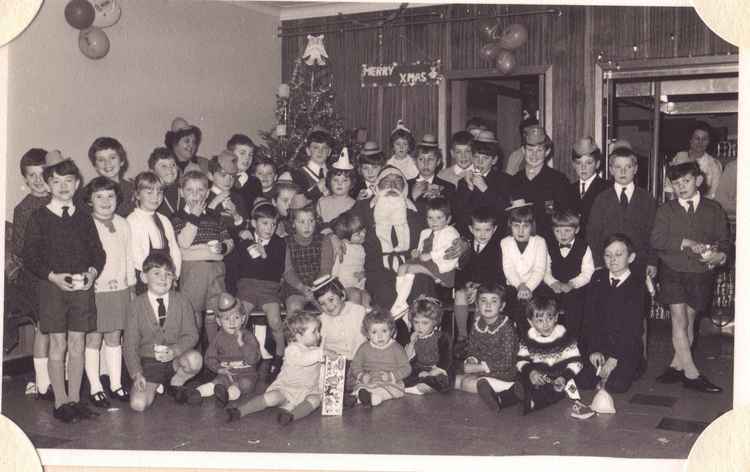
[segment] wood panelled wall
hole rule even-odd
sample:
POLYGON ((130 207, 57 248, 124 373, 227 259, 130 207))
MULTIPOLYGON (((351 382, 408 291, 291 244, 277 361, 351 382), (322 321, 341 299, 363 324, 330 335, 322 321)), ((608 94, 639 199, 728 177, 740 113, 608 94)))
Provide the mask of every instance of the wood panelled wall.
MULTIPOLYGON (((552 136, 556 151, 554 166, 570 176, 574 175, 569 158, 573 143, 578 137, 594 134, 593 84, 596 56, 601 51, 622 59, 670 58, 738 53, 738 49, 718 37, 705 26, 693 8, 561 6, 562 15, 530 15, 499 19, 501 26, 516 22, 524 24, 529 32, 528 42, 515 52, 518 66, 551 66, 553 71, 552 136), (631 49, 634 44, 640 47, 635 55, 631 49)), ((493 65, 481 59, 478 52, 483 43, 476 21, 457 21, 452 23, 390 27, 343 32, 325 33, 325 43, 336 79, 336 105, 348 128, 367 127, 370 137, 387 149, 389 134, 398 119, 404 119, 417 138, 427 132, 438 133, 438 87, 360 88, 360 65, 441 59, 444 72, 474 70, 491 72, 493 65)), ((445 5, 408 9, 408 15, 431 13, 436 17, 461 18, 479 15, 520 14, 549 9, 552 5, 445 5)), ((305 36, 285 38, 283 42, 282 77, 286 80, 290 77, 294 61, 303 51, 307 41, 305 36)), ((340 18, 331 17, 283 22, 283 26, 302 26, 324 22, 332 24, 340 18)), ((365 22, 371 21, 380 14, 346 16, 365 22)), ((306 32, 316 35, 320 27, 306 32)))

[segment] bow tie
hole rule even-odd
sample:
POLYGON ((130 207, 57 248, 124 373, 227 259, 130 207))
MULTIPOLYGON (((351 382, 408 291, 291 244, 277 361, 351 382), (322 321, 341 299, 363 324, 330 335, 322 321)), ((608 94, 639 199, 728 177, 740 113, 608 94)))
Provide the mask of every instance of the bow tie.
POLYGON ((574 244, 570 243, 568 244, 559 244, 559 248, 561 249, 568 248, 566 249, 571 249, 573 245, 574 244))

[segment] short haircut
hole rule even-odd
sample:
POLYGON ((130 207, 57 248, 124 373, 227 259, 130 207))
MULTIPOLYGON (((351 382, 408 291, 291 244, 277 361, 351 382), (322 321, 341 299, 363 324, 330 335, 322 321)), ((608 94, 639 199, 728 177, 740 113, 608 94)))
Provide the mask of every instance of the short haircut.
POLYGON ((110 137, 100 137, 95 139, 89 148, 88 153, 89 160, 91 161, 92 165, 95 165, 97 152, 110 149, 115 151, 119 157, 121 162, 121 169, 118 175, 123 176, 128 167, 127 153, 122 145, 117 139, 110 137))
POLYGON ((416 157, 423 154, 431 154, 435 156, 436 162, 436 172, 442 168, 443 158, 441 149, 438 147, 417 145, 416 157))
POLYGON ((613 163, 615 158, 620 158, 620 157, 632 159, 631 160, 636 167, 638 164, 638 158, 634 151, 626 147, 621 147, 612 151, 609 156, 609 165, 611 166, 613 163))
POLYGON ((334 277, 331 281, 319 288, 313 291, 313 295, 316 300, 322 297, 330 292, 331 293, 345 300, 346 298, 346 291, 342 284, 338 278, 334 277))
POLYGON ((202 138, 202 132, 197 126, 191 126, 191 127, 180 129, 176 131, 168 131, 165 135, 164 143, 167 148, 171 150, 177 145, 182 138, 192 135, 195 139, 195 149, 197 150, 200 145, 202 138))
POLYGON ((493 158, 499 157, 500 153, 499 146, 495 143, 490 143, 484 142, 474 141, 472 146, 472 150, 473 154, 480 154, 489 156, 493 158))
POLYGON ((313 143, 319 143, 328 145, 328 147, 332 149, 335 143, 332 137, 328 132, 317 130, 312 132, 307 136, 306 143, 308 147, 313 143))
POLYGON ((495 211, 491 208, 485 205, 483 205, 474 209, 471 213, 471 223, 490 223, 494 226, 498 225, 497 224, 497 216, 495 211))
POLYGON ((254 149, 255 145, 253 141, 247 135, 241 134, 235 134, 227 141, 226 148, 229 150, 234 151, 234 148, 239 145, 244 145, 248 146, 252 149, 254 149))
POLYGON ((339 239, 350 239, 352 235, 361 231, 364 227, 364 223, 359 215, 351 211, 347 211, 338 216, 332 223, 332 227, 334 232, 339 239))
POLYGON ((71 159, 66 159, 52 166, 46 167, 43 170, 43 177, 45 182, 47 182, 52 178, 53 174, 60 176, 68 176, 73 175, 80 181, 82 180, 80 172, 75 162, 71 159))
POLYGON ((364 336, 369 338, 369 330, 373 325, 382 324, 386 324, 391 332, 392 337, 396 329, 395 321, 391 315, 383 310, 376 308, 366 314, 362 322, 361 331, 364 336))
POLYGON ((298 185, 292 182, 284 181, 277 181, 274 186, 271 198, 275 200, 279 196, 281 192, 286 191, 293 191, 296 195, 296 193, 300 193, 300 189, 298 185))
POLYGON ((581 220, 580 216, 576 213, 570 210, 558 210, 553 214, 551 219, 553 228, 556 227, 568 227, 579 228, 581 220))
POLYGON ((507 220, 507 226, 509 231, 512 231, 512 223, 530 223, 531 227, 531 234, 534 235, 536 230, 536 224, 532 207, 528 206, 516 208, 509 211, 509 214, 507 220))
POLYGON ((154 172, 150 171, 145 171, 138 174, 135 179, 134 184, 136 191, 137 192, 146 188, 150 188, 163 189, 164 185, 159 178, 154 172))
POLYGON ((407 141, 408 145, 408 153, 411 154, 414 152, 416 145, 413 135, 409 132, 399 128, 394 131, 390 136, 389 141, 389 145, 392 150, 394 144, 397 139, 403 139, 407 141))
POLYGON ((251 219, 256 220, 262 218, 268 218, 272 219, 277 220, 279 216, 278 209, 269 201, 265 201, 260 203, 256 203, 252 209, 251 214, 251 219))
POLYGON ((212 174, 216 173, 218 171, 223 171, 220 164, 218 160, 218 154, 217 156, 213 156, 208 162, 207 168, 209 173, 212 174))
POLYGON ((146 273, 155 268, 159 268, 168 270, 175 274, 176 268, 170 256, 166 254, 159 252, 152 252, 147 256, 142 265, 143 273, 146 273))
POLYGON ((555 316, 558 314, 558 301, 553 297, 535 294, 528 303, 525 308, 525 315, 527 319, 531 320, 536 314, 543 313, 555 316))
POLYGON ((91 199, 93 194, 100 191, 109 191, 111 190, 115 192, 116 204, 119 206, 122 201, 122 193, 119 184, 108 178, 103 176, 97 176, 88 183, 83 189, 83 201, 88 204, 92 203, 91 199))
POLYGON ((359 166, 366 164, 374 165, 382 167, 384 166, 386 161, 384 153, 381 151, 374 154, 365 154, 360 152, 358 159, 359 166))
POLYGON ((45 164, 47 151, 43 149, 39 148, 31 148, 23 154, 20 160, 20 171, 22 176, 25 177, 26 175, 27 167, 36 166, 42 166, 45 164))
POLYGON ((697 162, 684 162, 676 165, 668 166, 666 170, 667 177, 671 182, 678 179, 689 174, 695 177, 703 175, 697 162))
POLYGON ((288 212, 288 216, 289 220, 293 223, 299 214, 308 213, 312 215, 313 219, 317 220, 317 212, 314 205, 310 203, 300 208, 289 208, 288 212))
POLYGON ((426 297, 419 297, 412 302, 409 309, 409 318, 412 322, 416 317, 422 317, 430 319, 436 326, 440 326, 442 319, 442 308, 437 301, 437 300, 426 297))
POLYGON ((705 122, 701 121, 697 121, 694 125, 691 130, 690 136, 691 138, 695 131, 700 130, 705 131, 708 135, 710 141, 711 137, 712 129, 710 125, 705 122))
POLYGON ((635 250, 634 245, 632 241, 628 236, 623 233, 614 233, 605 239, 603 246, 604 250, 613 243, 620 242, 624 244, 628 250, 628 254, 633 254, 635 250))
POLYGON ((276 173, 278 169, 276 163, 272 160, 267 157, 260 155, 262 156, 254 156, 253 171, 254 173, 258 166, 263 165, 267 165, 272 167, 275 173, 276 173))
POLYGON ((172 151, 164 147, 156 147, 151 153, 148 159, 148 165, 149 169, 153 170, 158 162, 158 161, 163 160, 172 160, 176 162, 176 158, 172 151))
POLYGON ((453 134, 451 138, 451 146, 454 147, 460 145, 467 145, 473 148, 474 137, 469 131, 462 130, 453 134))
POLYGON ((436 197, 427 201, 426 210, 428 212, 431 210, 441 211, 446 217, 446 218, 450 218, 452 214, 451 209, 451 204, 446 198, 442 197, 436 197))
POLYGON ((482 294, 492 294, 497 295, 500 299, 501 303, 506 303, 507 294, 507 290, 505 286, 499 284, 489 285, 482 284, 478 287, 477 292, 476 298, 477 302, 482 294))
POLYGON ((207 189, 210 188, 209 180, 207 175, 201 171, 197 170, 190 170, 184 174, 180 178, 179 183, 179 187, 182 188, 186 185, 186 183, 192 180, 197 180, 202 181, 207 189))
POLYGON ((298 312, 288 317, 287 318, 283 326, 283 332, 287 342, 291 343, 295 341, 296 335, 303 335, 309 325, 313 324, 319 327, 321 323, 319 317, 309 313, 303 312, 298 312))
POLYGON ((333 177, 342 175, 348 177, 353 187, 356 179, 354 170, 344 169, 329 168, 329 169, 325 177, 326 186, 331 190, 331 182, 333 177))
MULTIPOLYGON (((602 158, 602 154, 601 150, 597 148, 592 152, 584 155, 587 155, 593 158, 595 162, 600 162, 602 158)), ((576 151, 572 151, 571 158, 572 161, 576 161, 582 157, 583 157, 583 155, 579 155, 576 151)))

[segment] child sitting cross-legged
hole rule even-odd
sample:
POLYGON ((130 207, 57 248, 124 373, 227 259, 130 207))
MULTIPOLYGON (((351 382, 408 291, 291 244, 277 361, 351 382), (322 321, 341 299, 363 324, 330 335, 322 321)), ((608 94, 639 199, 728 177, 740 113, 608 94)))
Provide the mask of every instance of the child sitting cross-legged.
POLYGON ((133 381, 130 394, 130 405, 133 410, 144 411, 151 405, 160 386, 167 385, 166 392, 179 403, 195 402, 201 398, 195 391, 186 389, 182 386, 202 369, 203 360, 199 352, 194 349, 198 341, 198 333, 192 305, 186 297, 172 289, 175 276, 175 267, 168 255, 153 252, 143 261, 143 270, 140 275, 148 290, 136 298, 131 305, 132 313, 127 319, 124 340, 124 355, 127 367, 133 381))
POLYGON ((567 334, 565 327, 557 323, 558 319, 558 307, 555 298, 535 295, 526 306, 526 315, 531 326, 520 340, 519 345, 517 368, 521 374, 521 382, 524 388, 524 414, 555 403, 564 397, 568 388, 576 389, 568 383, 582 370, 581 357, 575 340, 567 334))
POLYGON ((504 408, 518 403, 519 399, 512 390, 516 377, 515 363, 518 350, 518 337, 514 323, 504 312, 507 292, 503 285, 489 286, 481 285, 477 291, 476 312, 473 327, 469 334, 466 357, 463 363, 463 373, 456 375, 455 388, 471 393, 478 393, 483 401, 492 411, 499 412, 504 408))
POLYGON ((351 364, 351 373, 355 380, 353 395, 344 399, 345 403, 350 405, 357 400, 366 407, 376 406, 387 400, 404 397, 404 379, 411 373, 411 367, 404 348, 395 339, 395 320, 386 312, 378 310, 373 310, 365 316, 361 328, 368 341, 362 344, 357 351, 351 364))
POLYGON ((452 389, 455 375, 452 363, 452 349, 450 337, 440 329, 442 318, 442 305, 438 300, 421 294, 411 305, 409 314, 413 330, 410 343, 405 348, 411 362, 412 372, 404 381, 407 393, 420 395, 435 392, 445 393, 452 389))
POLYGON ((291 315, 285 322, 285 333, 288 343, 284 354, 285 361, 277 378, 266 390, 264 394, 256 396, 234 408, 226 409, 228 421, 235 421, 247 415, 272 407, 278 407, 282 410, 278 415, 277 419, 280 424, 285 425, 307 416, 321 405, 320 375, 324 354, 320 342, 320 321, 316 316, 302 312, 291 315))
MULTIPOLYGON (((253 392, 257 379, 256 365, 261 357, 259 344, 253 333, 243 327, 247 320, 247 315, 241 300, 228 293, 222 293, 219 297, 217 306, 218 312, 216 320, 219 326, 220 330, 211 341, 205 354, 205 366, 218 375, 211 381, 200 385, 197 390, 202 398, 214 395, 221 406, 225 406, 228 402, 236 400, 244 393, 253 392)), ((198 403, 196 395, 191 393, 188 397, 194 399, 198 403)))

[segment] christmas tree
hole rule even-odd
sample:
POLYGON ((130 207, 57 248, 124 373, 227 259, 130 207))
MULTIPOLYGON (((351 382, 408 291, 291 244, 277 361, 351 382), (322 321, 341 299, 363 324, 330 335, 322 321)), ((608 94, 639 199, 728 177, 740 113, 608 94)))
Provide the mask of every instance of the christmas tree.
POLYGON ((337 156, 342 146, 347 145, 350 138, 343 125, 343 119, 338 116, 334 108, 335 91, 334 76, 330 67, 330 62, 324 48, 321 36, 308 36, 308 44, 302 56, 296 59, 292 76, 287 84, 281 84, 277 93, 276 114, 277 124, 269 131, 258 132, 266 144, 261 147, 261 152, 274 161, 279 169, 295 165, 304 159, 305 140, 313 128, 321 128, 330 133, 338 147, 333 149, 332 156, 337 156))

